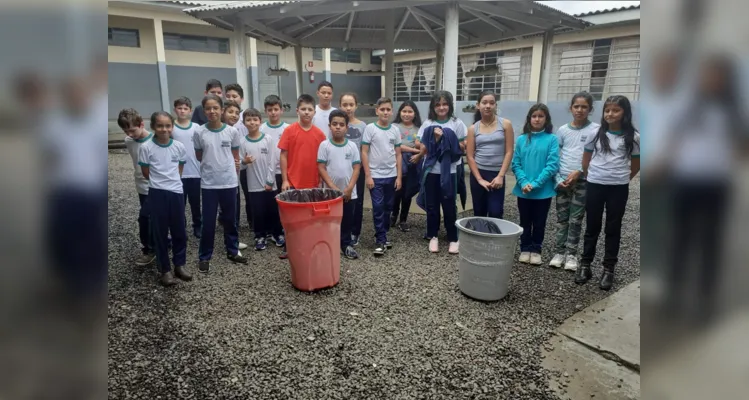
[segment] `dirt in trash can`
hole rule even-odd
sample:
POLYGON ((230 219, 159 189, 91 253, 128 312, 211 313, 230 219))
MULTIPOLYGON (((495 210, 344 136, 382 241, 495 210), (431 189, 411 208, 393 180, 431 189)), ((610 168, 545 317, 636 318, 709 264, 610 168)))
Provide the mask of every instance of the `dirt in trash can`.
POLYGON ((289 190, 279 194, 276 196, 279 200, 288 202, 301 203, 321 202, 324 201, 333 200, 344 195, 341 191, 325 188, 317 188, 314 189, 289 190))
POLYGON ((502 233, 499 227, 495 222, 488 220, 477 218, 473 219, 470 219, 465 222, 465 228, 474 231, 483 233, 496 234, 502 234, 502 233))

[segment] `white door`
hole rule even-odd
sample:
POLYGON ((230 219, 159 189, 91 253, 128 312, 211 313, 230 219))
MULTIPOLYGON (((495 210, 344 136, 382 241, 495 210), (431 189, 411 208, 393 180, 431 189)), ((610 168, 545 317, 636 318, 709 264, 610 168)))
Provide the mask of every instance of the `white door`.
POLYGON ((260 108, 262 104, 267 96, 273 94, 280 96, 279 89, 279 76, 269 76, 267 72, 269 68, 278 68, 278 54, 262 54, 258 53, 258 77, 260 108))

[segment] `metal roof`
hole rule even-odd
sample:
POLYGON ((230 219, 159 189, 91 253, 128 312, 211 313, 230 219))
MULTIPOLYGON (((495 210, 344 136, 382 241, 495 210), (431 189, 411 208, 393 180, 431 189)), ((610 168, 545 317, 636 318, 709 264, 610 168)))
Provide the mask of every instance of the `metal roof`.
POLYGON ((189 9, 195 12, 210 10, 233 10, 250 8, 289 3, 292 3, 296 1, 173 1, 171 2, 187 5, 192 5, 197 6, 189 9))
POLYGON ((640 5, 633 5, 631 6, 627 6, 616 8, 607 9, 592 11, 584 13, 574 14, 575 17, 583 17, 602 14, 614 12, 624 11, 631 10, 640 9, 640 5))

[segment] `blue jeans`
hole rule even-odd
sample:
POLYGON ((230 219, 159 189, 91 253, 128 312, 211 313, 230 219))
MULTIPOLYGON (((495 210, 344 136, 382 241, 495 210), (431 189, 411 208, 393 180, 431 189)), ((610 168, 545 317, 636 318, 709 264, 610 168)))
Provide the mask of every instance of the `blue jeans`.
MULTIPOLYGON (((475 216, 503 219, 504 205, 505 194, 504 179, 502 188, 494 190, 488 191, 481 186, 471 173, 470 180, 470 184, 474 213, 475 216)), ((482 179, 490 182, 497 177, 498 172, 479 169, 479 173, 482 179)))
POLYGON ((354 216, 351 233, 354 235, 359 236, 361 233, 363 218, 363 213, 364 191, 366 184, 365 174, 362 169, 359 175, 356 186, 357 198, 356 202, 354 206, 354 216))
POLYGON ((201 217, 201 178, 182 178, 183 187, 185 202, 189 202, 192 216, 192 227, 197 230, 201 229, 202 222, 201 217))
POLYGON ((138 221, 139 229, 139 236, 143 254, 152 254, 154 251, 154 245, 150 227, 150 208, 148 200, 148 195, 139 194, 139 201, 140 205, 138 221))
POLYGON ((521 237, 521 252, 529 252, 541 254, 545 231, 548 213, 553 198, 541 199, 529 199, 518 197, 518 208, 520 219, 520 224, 523 229, 521 237))
MULTIPOLYGON (((440 206, 444 215, 444 225, 447 232, 448 241, 453 242, 458 242, 458 233, 455 224, 457 217, 457 194, 454 193, 451 197, 446 197, 442 192, 440 181, 441 175, 428 173, 425 182, 425 198, 427 217, 427 237, 432 238, 437 237, 439 232, 440 217, 440 206)), ((457 174, 451 174, 453 184, 457 182, 457 174)))
POLYGON ((226 248, 228 254, 234 255, 238 254, 238 232, 235 218, 236 206, 236 199, 238 192, 238 187, 225 189, 202 189, 202 211, 204 218, 199 249, 199 260, 204 261, 210 260, 213 255, 217 212, 218 212, 219 205, 223 211, 221 222, 224 228, 224 240, 226 248))
POLYGON ((389 217, 392 211, 395 194, 395 185, 396 177, 390 178, 374 178, 374 187, 370 190, 370 194, 372 202, 376 241, 379 245, 387 242, 387 233, 389 229, 389 217))
POLYGON ((149 201, 151 209, 151 226, 156 246, 156 257, 160 273, 170 272, 171 268, 169 257, 169 234, 171 233, 173 260, 174 266, 184 266, 186 262, 186 256, 187 238, 185 229, 184 194, 163 190, 151 188, 149 194, 149 201))
POLYGON ((343 250, 352 244, 352 231, 354 223, 355 208, 358 201, 358 197, 356 200, 353 200, 343 203, 343 215, 341 225, 341 232, 340 236, 341 248, 343 250))

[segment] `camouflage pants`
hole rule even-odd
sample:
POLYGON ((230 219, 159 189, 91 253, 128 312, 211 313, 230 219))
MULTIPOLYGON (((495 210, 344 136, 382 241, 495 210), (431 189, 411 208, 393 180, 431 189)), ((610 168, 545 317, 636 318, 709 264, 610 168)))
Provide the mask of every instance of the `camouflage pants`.
POLYGON ((566 190, 558 190, 556 200, 557 225, 556 242, 556 248, 555 252, 559 254, 565 254, 576 255, 578 251, 578 247, 581 237, 582 223, 585 213, 586 180, 580 179, 573 186, 566 190))

